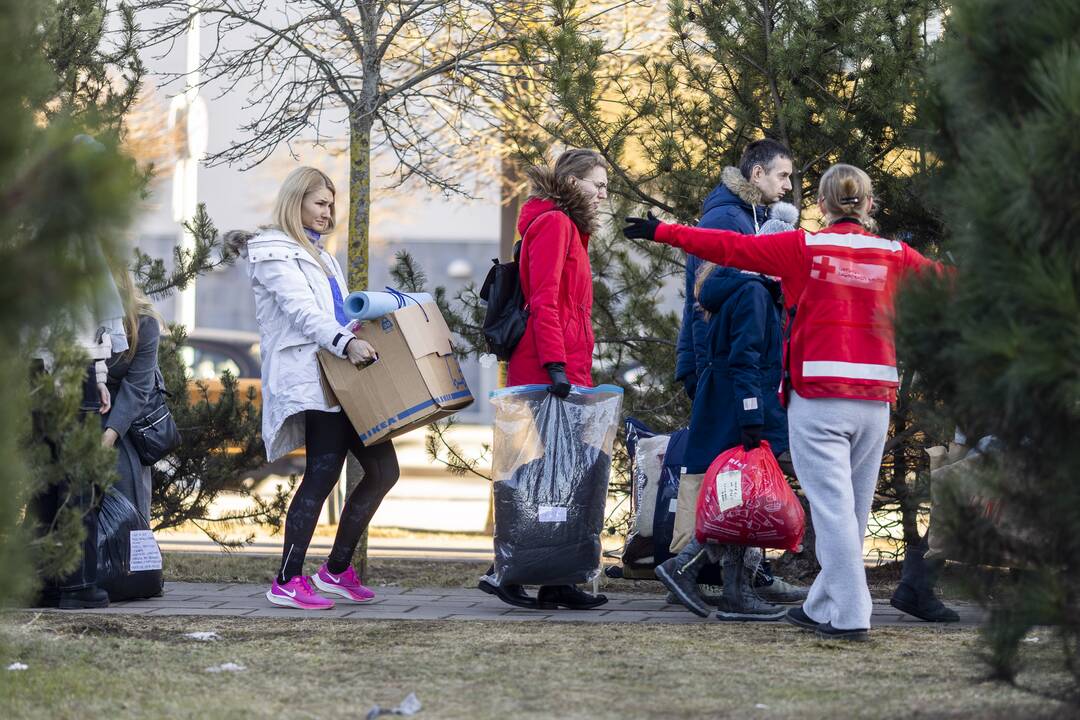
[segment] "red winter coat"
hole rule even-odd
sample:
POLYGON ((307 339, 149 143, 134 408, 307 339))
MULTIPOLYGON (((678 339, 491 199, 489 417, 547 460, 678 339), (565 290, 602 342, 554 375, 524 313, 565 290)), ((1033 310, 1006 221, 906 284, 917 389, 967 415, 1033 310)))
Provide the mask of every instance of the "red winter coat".
POLYGON ((893 327, 894 296, 905 273, 937 265, 903 243, 871 235, 855 222, 843 221, 816 233, 801 230, 753 237, 731 232, 662 224, 657 230, 656 239, 718 264, 780 277, 786 304, 797 306, 785 359, 792 387, 804 398, 826 397, 894 401, 898 384, 893 327))
MULTIPOLYGON (((594 337, 591 324, 593 294, 591 268, 587 250, 589 237, 578 228, 589 227, 583 208, 570 208, 570 214, 553 200, 533 196, 524 204, 519 215, 518 228, 522 241, 519 269, 524 298, 529 314, 525 333, 511 356, 508 367, 507 384, 511 386, 551 382, 544 365, 555 362, 564 362, 570 384, 589 387, 593 385, 591 372, 594 337)), ((568 197, 565 191, 551 194, 556 197, 568 197)))

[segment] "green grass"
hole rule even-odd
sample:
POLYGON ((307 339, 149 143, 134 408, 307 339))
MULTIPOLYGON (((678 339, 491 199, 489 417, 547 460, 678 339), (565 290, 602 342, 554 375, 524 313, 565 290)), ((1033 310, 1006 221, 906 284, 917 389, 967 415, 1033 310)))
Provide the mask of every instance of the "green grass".
MULTIPOLYGON (((388 707, 414 691, 425 706, 418 719, 557 718, 969 718, 1011 720, 1068 716, 1069 708, 1038 695, 983 680, 972 630, 878 628, 868 644, 826 643, 785 625, 611 625, 535 623, 357 621, 325 619, 273 620, 203 617, 117 617, 17 612, 0 616, 0 664, 20 661, 30 667, 22 672, 0 671, 0 705, 4 719, 39 718, 362 718, 374 702, 388 707), (216 630, 223 640, 202 644, 183 638, 184 632, 216 630), (234 674, 209 674, 205 669, 225 662, 242 663, 248 670, 234 674)), ((1025 645, 1026 670, 1019 680, 1050 692, 1063 684, 1057 647, 1046 639, 1025 645)))

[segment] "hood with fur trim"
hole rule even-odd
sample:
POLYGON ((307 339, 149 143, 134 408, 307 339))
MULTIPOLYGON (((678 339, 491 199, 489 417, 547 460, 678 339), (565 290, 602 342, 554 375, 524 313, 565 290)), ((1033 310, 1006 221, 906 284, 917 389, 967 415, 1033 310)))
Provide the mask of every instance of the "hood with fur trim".
POLYGON ((558 180, 550 168, 529 168, 526 173, 531 182, 531 197, 522 207, 518 222, 518 231, 522 235, 534 219, 544 212, 556 209, 566 214, 583 235, 592 235, 597 227, 597 215, 591 208, 589 200, 566 179, 558 180))
POLYGON ((752 206, 764 205, 764 199, 761 191, 742 175, 741 171, 737 167, 729 166, 724 168, 721 175, 721 181, 729 190, 746 203, 752 206))

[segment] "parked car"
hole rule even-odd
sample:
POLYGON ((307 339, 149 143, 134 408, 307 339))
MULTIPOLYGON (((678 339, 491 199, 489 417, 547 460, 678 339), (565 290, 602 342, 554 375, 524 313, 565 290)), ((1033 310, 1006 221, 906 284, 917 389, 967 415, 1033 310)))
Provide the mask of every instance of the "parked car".
MULTIPOLYGON (((222 390, 221 376, 227 370, 237 379, 239 395, 246 398, 249 388, 255 388, 254 404, 261 407, 261 371, 260 336, 255 332, 202 328, 195 328, 189 332, 181 353, 189 374, 188 391, 190 403, 202 400, 203 391, 200 385, 205 386, 207 397, 213 403, 220 398, 222 390)), ((259 481, 269 475, 286 475, 303 472, 305 454, 302 447, 283 458, 265 465, 249 475, 259 481)))

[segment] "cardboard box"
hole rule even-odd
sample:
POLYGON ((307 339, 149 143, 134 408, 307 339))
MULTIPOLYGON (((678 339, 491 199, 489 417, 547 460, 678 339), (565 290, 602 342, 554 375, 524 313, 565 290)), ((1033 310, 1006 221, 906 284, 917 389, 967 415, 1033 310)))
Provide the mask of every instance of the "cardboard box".
POLYGON ((354 334, 370 343, 379 355, 376 362, 359 368, 323 349, 318 353, 328 399, 341 405, 364 443, 369 445, 392 438, 450 415, 470 405, 474 400, 451 348, 450 331, 436 304, 426 303, 422 305, 410 305, 385 316, 364 322, 354 334))

